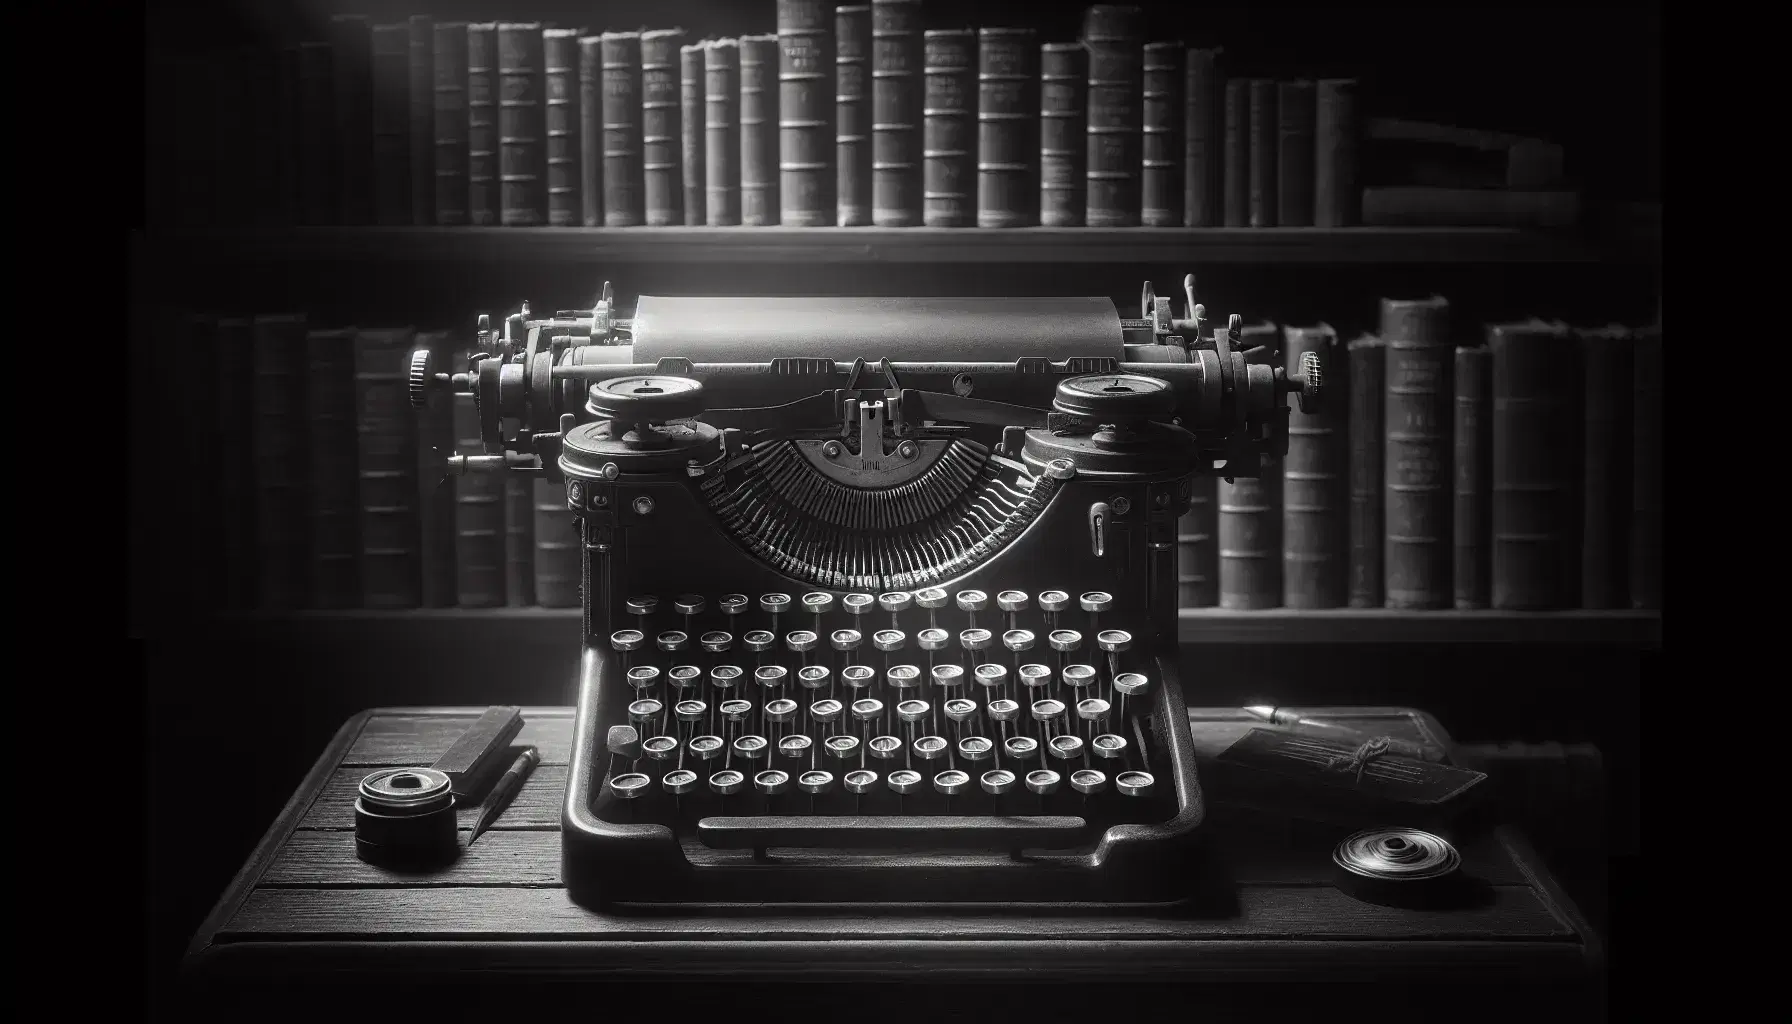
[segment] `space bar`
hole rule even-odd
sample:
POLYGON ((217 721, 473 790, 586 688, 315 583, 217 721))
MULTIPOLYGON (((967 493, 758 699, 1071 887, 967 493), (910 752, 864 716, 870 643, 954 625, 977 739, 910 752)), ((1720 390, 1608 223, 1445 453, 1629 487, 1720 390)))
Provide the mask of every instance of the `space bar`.
POLYGON ((702 818, 696 830, 701 842, 714 849, 740 849, 778 847, 971 849, 976 848, 1011 849, 1034 846, 1057 847, 1071 844, 1086 826, 1084 818, 1073 816, 746 816, 702 818))

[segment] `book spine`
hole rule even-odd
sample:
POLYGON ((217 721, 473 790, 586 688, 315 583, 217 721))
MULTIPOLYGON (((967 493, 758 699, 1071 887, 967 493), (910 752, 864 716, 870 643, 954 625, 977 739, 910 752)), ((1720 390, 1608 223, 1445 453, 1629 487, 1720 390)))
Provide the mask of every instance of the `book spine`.
POLYGON ((1423 300, 1381 300, 1380 336, 1386 341, 1384 578, 1387 608, 1424 609, 1447 607, 1451 602, 1450 568, 1452 556, 1449 472, 1453 355, 1447 301, 1436 297, 1423 300))
POLYGON ((289 119, 288 94, 297 90, 288 85, 289 76, 296 83, 296 72, 292 66, 295 59, 285 47, 271 52, 249 51, 246 56, 250 154, 248 170, 249 213, 257 226, 285 226, 290 224, 294 185, 285 156, 293 136, 293 120, 289 119))
POLYGON ((506 226, 541 226, 547 221, 543 30, 539 23, 502 23, 497 27, 498 153, 500 223, 506 226))
POLYGON ((579 38, 580 99, 579 104, 580 138, 580 205, 582 226, 601 227, 604 222, 604 197, 602 40, 598 35, 579 38))
MULTIPOLYGON (((413 415, 418 433, 417 454, 418 563, 422 606, 429 607, 451 607, 456 604, 455 521, 458 478, 438 480, 434 473, 440 458, 437 452, 452 451, 454 444, 453 404, 438 402, 413 415)), ((452 343, 448 332, 417 332, 414 347, 431 352, 435 365, 450 365, 460 347, 452 343)))
POLYGON ((1315 225, 1322 227, 1349 227, 1360 223, 1360 193, 1358 174, 1359 115, 1357 101, 1357 82, 1353 79, 1321 79, 1316 88, 1315 143, 1315 225))
POLYGON ((355 382, 357 417, 357 469, 363 605, 369 608, 413 608, 422 602, 419 560, 418 485, 415 427, 406 396, 404 365, 414 334, 410 328, 358 332, 355 343, 355 382))
POLYGON ((1224 156, 1223 82, 1218 69, 1219 49, 1191 49, 1186 54, 1184 108, 1184 227, 1215 227, 1223 224, 1222 191, 1224 156))
POLYGON ((534 573, 534 520, 533 497, 536 479, 503 477, 505 538, 504 543, 505 603, 511 607, 533 606, 535 602, 534 573))
POLYGON ((1040 48, 1040 224, 1050 227, 1083 227, 1086 209, 1087 105, 1087 52, 1081 44, 1045 43, 1040 48))
POLYGON ((353 608, 361 604, 357 443, 355 388, 356 330, 349 328, 311 331, 307 337, 307 405, 306 409, 308 554, 310 607, 323 609, 353 608))
POLYGON ((1179 226, 1183 225, 1186 181, 1184 159, 1185 50, 1180 42, 1147 43, 1143 51, 1142 157, 1141 166, 1141 221, 1146 226, 1179 226))
POLYGON ((367 225, 374 221, 373 170, 373 98, 372 27, 367 17, 355 15, 335 15, 331 19, 334 118, 339 222, 348 225, 367 225))
MULTIPOLYGON (((500 474, 476 473, 454 478, 454 555, 456 600, 460 607, 500 607, 506 603, 505 543, 505 478, 500 474)), ((472 394, 456 394, 452 409, 455 451, 462 455, 484 455, 476 403, 472 394)))
POLYGON ((433 71, 434 89, 433 171, 434 175, 434 223, 445 226, 468 225, 468 160, 469 156, 468 113, 468 25, 463 22, 437 24, 434 35, 433 71))
POLYGON ((1585 376, 1584 481, 1580 606, 1595 609, 1616 609, 1629 607, 1629 569, 1635 381, 1634 343, 1629 332, 1621 327, 1579 332, 1585 376))
POLYGON ((1315 211, 1315 131, 1316 103, 1314 82, 1304 81, 1279 82, 1277 95, 1278 145, 1276 160, 1278 188, 1276 205, 1278 226, 1313 226, 1315 211))
POLYGON ((1662 464, 1664 453, 1662 430, 1662 392, 1663 370, 1660 326, 1654 326, 1636 331, 1634 357, 1632 512, 1630 539, 1630 604, 1637 609, 1660 609, 1663 605, 1662 564, 1663 527, 1662 518, 1663 493, 1662 464))
POLYGON ((498 184, 499 130, 496 23, 481 23, 468 26, 468 64, 467 87, 468 135, 468 207, 470 224, 478 226, 499 225, 498 184))
POLYGON ((372 37, 372 124, 374 221, 381 226, 404 225, 411 223, 410 129, 411 123, 409 92, 410 72, 410 41, 408 23, 374 26, 372 37))
POLYGON ((298 171, 300 200, 299 217, 302 224, 310 226, 332 225, 339 222, 339 175, 336 169, 333 50, 328 43, 307 42, 298 47, 299 71, 298 171))
POLYGON ((1140 222, 1142 150, 1142 12, 1137 6, 1095 5, 1086 10, 1081 36, 1088 52, 1086 192, 1086 224, 1091 227, 1137 226, 1140 222))
POLYGON ((433 18, 425 15, 414 15, 409 18, 409 158, 411 213, 409 223, 420 226, 435 224, 435 170, 433 160, 435 141, 435 119, 434 66, 435 26, 433 18))
POLYGON ((924 32, 923 179, 923 223, 930 227, 964 227, 974 223, 973 169, 975 139, 972 121, 974 115, 975 33, 970 30, 931 30, 924 32))
POLYGON ((256 502, 252 439, 253 337, 250 319, 230 317, 217 320, 214 337, 213 358, 217 384, 216 415, 217 459, 220 467, 219 490, 219 553, 222 572, 221 608, 247 609, 255 606, 257 593, 255 547, 256 502))
POLYGON ((1224 172, 1222 177, 1224 200, 1224 227, 1249 227, 1251 206, 1251 147, 1250 143, 1251 81, 1247 79, 1231 79, 1226 82, 1224 96, 1224 172))
POLYGON ((1040 197, 1037 173, 1040 98, 1038 92, 1037 45, 1032 29, 985 28, 979 31, 977 170, 977 224, 981 227, 1031 226, 1038 223, 1037 205, 1040 197))
POLYGON ((836 55, 835 59, 836 175, 837 213, 839 226, 864 226, 872 224, 871 8, 867 4, 837 6, 835 10, 836 55))
POLYGON ((705 43, 705 183, 707 223, 710 227, 741 224, 741 149, 739 115, 740 91, 739 69, 740 45, 735 39, 726 39, 705 43))
POLYGON ((642 142, 641 38, 639 32, 607 32, 602 35, 603 83, 605 225, 612 227, 637 226, 644 223, 642 142))
POLYGON ((160 593, 164 582, 178 587, 183 607, 224 608, 225 566, 217 545, 222 532, 221 478, 226 467, 220 457, 223 424, 217 410, 223 380, 182 370, 186 366, 216 367, 217 317, 203 314, 157 315, 154 351, 178 351, 179 358, 154 362, 152 385, 171 400, 154 410, 171 418, 180 438, 180 462, 171 469, 190 482, 183 492, 171 496, 166 518, 153 521, 154 529, 175 532, 179 541, 142 552, 151 561, 160 593), (165 331, 170 337, 165 350, 161 342, 165 331))
POLYGON ((681 172, 683 192, 682 208, 684 224, 694 226, 706 223, 705 162, 705 99, 704 95, 705 47, 700 43, 680 47, 681 87, 681 172))
POLYGON ((1458 346, 1454 358, 1455 413, 1453 435, 1454 461, 1454 513, 1453 526, 1454 556, 1452 572, 1455 608, 1467 610, 1488 608, 1491 594, 1491 450, 1492 446, 1491 393, 1491 352, 1483 346, 1458 346))
POLYGON ((564 484, 536 478, 533 482, 534 520, 534 588, 536 603, 543 607, 577 607, 581 604, 582 546, 574 517, 569 509, 564 484))
POLYGON ((306 594, 306 553, 303 502, 307 486, 305 448, 305 319, 295 315, 265 315, 254 318, 252 329, 252 403, 249 423, 255 496, 256 606, 266 609, 292 609, 304 606, 306 594))
MULTIPOLYGON (((1313 414, 1290 409, 1288 446, 1283 470, 1283 606, 1291 608, 1336 608, 1346 603, 1348 565, 1346 493, 1348 455, 1345 441, 1346 417, 1333 405, 1313 414)), ((1290 328, 1286 331, 1285 364, 1288 373, 1299 373, 1302 355, 1308 351, 1319 353, 1323 367, 1339 367, 1337 337, 1328 325, 1309 328, 1290 328)))
POLYGON ((1249 88, 1248 129, 1249 168, 1249 227, 1275 227, 1279 224, 1277 205, 1279 183, 1277 164, 1279 133, 1277 81, 1265 79, 1252 79, 1249 88))
POLYGON ((1348 430, 1350 451, 1349 574, 1349 606, 1355 608, 1381 608, 1384 602, 1382 541, 1384 530, 1384 494, 1383 479, 1386 346, 1381 339, 1366 335, 1350 342, 1347 348, 1348 430))
POLYGON ((681 29, 647 31, 641 35, 641 50, 643 203, 645 220, 649 226, 670 226, 684 223, 683 200, 681 89, 681 69, 680 54, 685 36, 681 29))
POLYGON ((778 48, 779 199, 781 224, 797 226, 833 226, 836 218, 834 95, 835 55, 832 8, 828 0, 779 0, 776 6, 778 48))
POLYGON ((1279 468, 1264 467, 1261 478, 1236 478, 1231 482, 1221 479, 1217 485, 1217 510, 1219 606, 1226 609, 1253 610, 1277 607, 1281 600, 1280 502, 1281 478, 1279 468))
POLYGON ((922 223, 921 181, 923 138, 923 85, 924 57, 920 0, 872 0, 873 57, 872 116, 873 171, 873 223, 878 226, 912 226, 922 223))
POLYGON ((1218 604, 1217 477, 1201 476, 1193 481, 1189 510, 1178 520, 1179 607, 1212 607, 1218 604))
POLYGON ((1501 610, 1542 610, 1572 607, 1579 580, 1578 537, 1580 518, 1578 503, 1582 388, 1577 347, 1562 326, 1534 321, 1488 326, 1487 337, 1492 357, 1493 443, 1492 491, 1492 605, 1501 610))
POLYGON ((740 223, 749 227, 779 224, 780 207, 777 163, 779 144, 777 93, 773 86, 777 55, 778 40, 775 35, 741 36, 739 44, 740 223))
POLYGON ((547 223, 551 226, 575 226, 582 222, 584 213, 581 160, 582 153, 579 34, 577 29, 544 29, 542 36, 543 58, 545 167, 547 223))

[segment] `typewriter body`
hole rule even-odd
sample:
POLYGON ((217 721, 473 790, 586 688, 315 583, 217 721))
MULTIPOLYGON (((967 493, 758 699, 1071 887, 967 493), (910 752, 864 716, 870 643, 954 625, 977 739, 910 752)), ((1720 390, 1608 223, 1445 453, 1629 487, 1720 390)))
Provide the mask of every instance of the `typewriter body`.
POLYGON ((1140 318, 1120 318, 1110 299, 640 298, 631 318, 617 316, 608 284, 593 309, 481 320, 477 346, 464 371, 412 359, 412 402, 449 389, 475 394, 485 454, 442 456, 444 472, 535 472, 563 482, 583 550, 583 644, 575 736, 563 815, 563 880, 587 904, 760 902, 1170 902, 1188 879, 1180 867, 1204 814, 1177 661, 1175 529, 1198 475, 1250 476, 1286 446, 1287 401, 1318 402, 1322 371, 1315 358, 1288 374, 1263 352, 1238 349, 1239 318, 1209 331, 1188 279, 1184 317, 1147 285, 1140 318))

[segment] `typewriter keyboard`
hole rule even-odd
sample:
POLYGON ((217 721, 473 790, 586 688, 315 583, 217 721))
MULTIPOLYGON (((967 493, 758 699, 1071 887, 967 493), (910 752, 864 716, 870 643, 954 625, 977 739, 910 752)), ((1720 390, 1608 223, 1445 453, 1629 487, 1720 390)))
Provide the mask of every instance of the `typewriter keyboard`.
POLYGON ((931 588, 913 592, 647 596, 628 598, 623 627, 606 638, 626 692, 626 721, 606 720, 607 764, 597 810, 608 821, 664 823, 715 846, 824 845, 827 817, 880 815, 895 834, 943 815, 1014 819, 1028 842, 1052 844, 1054 826, 1068 833, 1121 822, 1161 820, 1167 798, 1152 766, 1153 664, 1114 613, 1111 594, 958 590, 931 588), (815 835, 794 827, 775 837, 743 827, 735 843, 729 826, 757 816, 815 818, 815 835))

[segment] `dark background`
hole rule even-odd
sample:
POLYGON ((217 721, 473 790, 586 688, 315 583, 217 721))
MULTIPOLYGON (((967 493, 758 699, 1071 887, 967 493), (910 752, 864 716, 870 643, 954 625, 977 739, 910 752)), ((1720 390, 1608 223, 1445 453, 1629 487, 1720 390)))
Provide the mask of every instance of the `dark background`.
MULTIPOLYGON (((297 631, 277 621, 214 620, 159 605, 157 580, 137 581, 144 733, 146 981, 161 990, 187 940, 335 729, 352 713, 372 705, 569 703, 579 628, 507 630, 501 618, 469 618, 452 651, 421 649, 415 631, 386 631, 376 619, 297 631), (236 797, 196 819, 193 779, 200 765, 234 772, 236 797)), ((587 305, 606 278, 627 306, 638 294, 1108 294, 1130 312, 1145 278, 1164 286, 1193 270, 1210 309, 1293 323, 1325 319, 1347 334, 1372 325, 1379 296, 1439 293, 1450 297, 1465 340, 1489 320, 1544 314, 1579 324, 1652 322, 1659 307, 1659 267, 1622 258, 1605 265, 1249 266, 1022 265, 782 267, 775 265, 560 266, 526 259, 426 266, 248 262, 227 255, 133 266, 134 324, 187 308, 235 314, 304 310, 316 325, 469 327, 476 312, 504 313, 526 298, 539 310, 587 305)), ((1654 4, 1628 11, 1566 7, 1390 7, 1147 3, 1152 39, 1225 46, 1227 73, 1301 77, 1354 74, 1363 80, 1366 112, 1538 135, 1566 146, 1570 173, 1594 201, 1660 201, 1660 15, 1654 4)), ((1594 741, 1604 751, 1611 780, 1611 853, 1633 854, 1640 695, 1660 655, 1631 649, 1510 643, 1495 645, 1205 645, 1184 651, 1195 705, 1245 702, 1399 704, 1431 709, 1459 740, 1594 741)), ((693 39, 773 30, 772 0, 545 3, 403 0, 315 4, 214 0, 151 13, 144 25, 145 190, 175 169, 166 141, 167 99, 147 72, 159 55, 319 38, 330 13, 364 13, 386 22, 425 12, 441 20, 541 20, 595 30, 683 26, 693 39)), ((931 2, 928 28, 1032 24, 1044 40, 1074 39, 1084 2, 931 2)), ((156 543, 146 512, 133 511, 136 544, 156 543)))

